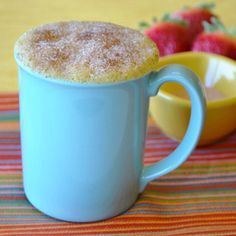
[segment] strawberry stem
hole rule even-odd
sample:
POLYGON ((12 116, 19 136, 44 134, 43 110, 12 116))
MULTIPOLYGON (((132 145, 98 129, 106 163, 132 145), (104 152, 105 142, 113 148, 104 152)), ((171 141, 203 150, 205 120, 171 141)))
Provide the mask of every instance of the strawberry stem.
POLYGON ((220 31, 228 34, 229 33, 228 31, 221 21, 217 18, 216 17, 212 17, 211 19, 211 23, 209 23, 205 21, 203 23, 204 30, 208 32, 213 32, 220 31))
POLYGON ((235 37, 236 35, 236 28, 233 28, 227 29, 219 19, 215 17, 212 17, 211 19, 211 23, 209 23, 205 21, 203 23, 204 30, 207 32, 214 32, 219 31, 224 33, 232 37, 235 37))
POLYGON ((144 21, 142 21, 138 23, 138 27, 140 31, 142 31, 152 26, 151 25, 151 24, 148 23, 144 21))
MULTIPOLYGON (((212 3, 198 3, 194 5, 196 9, 197 8, 204 9, 210 11, 212 11, 215 7, 215 3, 211 2, 212 3)), ((186 7, 186 5, 181 8, 183 11, 191 9, 193 7, 191 7, 187 5, 186 7)))
POLYGON ((203 9, 205 9, 211 11, 215 8, 215 3, 213 2, 209 3, 204 3, 196 4, 196 7, 203 9))
POLYGON ((227 30, 225 26, 223 24, 218 18, 214 17, 213 18, 212 16, 211 21, 213 24, 214 25, 221 31, 226 32, 227 30))
POLYGON ((211 24, 206 21, 203 21, 202 24, 204 28, 204 31, 209 32, 215 32, 216 30, 216 28, 211 24))
POLYGON ((173 17, 169 14, 168 13, 164 14, 161 20, 163 22, 172 22, 180 25, 186 28, 189 26, 188 22, 178 17, 173 17))
POLYGON ((155 15, 152 19, 152 23, 155 24, 158 22, 157 16, 156 18, 155 15))

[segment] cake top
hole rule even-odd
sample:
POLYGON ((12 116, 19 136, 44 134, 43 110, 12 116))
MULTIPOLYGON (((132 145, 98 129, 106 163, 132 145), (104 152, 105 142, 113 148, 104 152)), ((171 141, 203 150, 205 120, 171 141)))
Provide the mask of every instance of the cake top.
POLYGON ((143 34, 135 30, 110 23, 98 22, 87 22, 72 21, 68 22, 61 22, 43 25, 33 29, 23 34, 17 41, 15 47, 15 52, 18 59, 23 65, 28 67, 33 71, 37 72, 47 77, 87 83, 102 83, 120 81, 138 78, 152 71, 157 69, 158 55, 158 51, 154 43, 143 34))

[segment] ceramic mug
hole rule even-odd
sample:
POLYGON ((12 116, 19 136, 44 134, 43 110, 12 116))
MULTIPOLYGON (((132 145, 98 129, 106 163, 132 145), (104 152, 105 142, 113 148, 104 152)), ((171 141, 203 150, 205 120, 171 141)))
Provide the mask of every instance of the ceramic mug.
POLYGON ((84 222, 103 220, 117 215, 125 211, 133 205, 139 195, 144 189, 148 182, 175 169, 185 161, 195 147, 201 132, 205 115, 205 98, 199 81, 195 74, 185 67, 178 65, 170 65, 156 72, 151 73, 141 78, 121 82, 98 84, 85 84, 48 78, 34 72, 24 66, 15 55, 19 68, 20 121, 23 169, 23 181, 25 193, 29 201, 39 210, 50 216, 67 221, 84 222), (177 149, 166 158, 151 166, 143 166, 143 159, 149 102, 149 97, 156 95, 161 85, 167 82, 177 82, 184 86, 190 95, 192 103, 192 110, 190 123, 185 136, 177 149))

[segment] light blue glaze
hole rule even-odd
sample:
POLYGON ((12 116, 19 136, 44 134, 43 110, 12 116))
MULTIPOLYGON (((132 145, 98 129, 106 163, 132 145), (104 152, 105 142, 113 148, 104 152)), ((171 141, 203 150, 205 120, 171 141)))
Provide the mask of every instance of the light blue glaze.
POLYGON ((143 190, 147 183, 155 178, 167 173, 176 168, 187 158, 197 143, 202 127, 205 113, 205 104, 203 92, 196 76, 187 69, 181 66, 173 65, 135 80, 101 85, 97 84, 92 85, 52 79, 46 79, 40 75, 32 72, 16 59, 19 65, 20 109, 20 116, 24 188, 28 199, 36 208, 53 217, 68 221, 84 222, 101 220, 120 214, 133 205, 139 193, 143 190), (190 126, 182 143, 171 155, 164 160, 150 167, 143 167, 143 157, 149 100, 149 96, 155 95, 161 84, 168 81, 175 81, 184 85, 190 94, 193 106, 190 126))

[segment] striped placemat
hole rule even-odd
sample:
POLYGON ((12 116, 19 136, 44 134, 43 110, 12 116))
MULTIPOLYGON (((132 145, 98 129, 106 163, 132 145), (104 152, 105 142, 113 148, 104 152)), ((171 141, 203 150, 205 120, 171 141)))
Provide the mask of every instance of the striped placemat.
MULTIPOLYGON (((77 223, 68 223, 55 220, 44 215, 32 207, 25 197, 22 185, 20 146, 18 116, 18 101, 17 94, 0 95, 0 236, 29 235, 166 235, 236 235, 236 134, 232 134, 223 141, 213 145, 195 150, 186 163, 171 173, 156 180, 149 184, 134 206, 125 214, 103 222, 81 224, 77 223)), ((152 122, 150 122, 146 143, 145 164, 150 164, 163 158, 175 148, 177 143, 169 139, 159 132, 152 122)))

